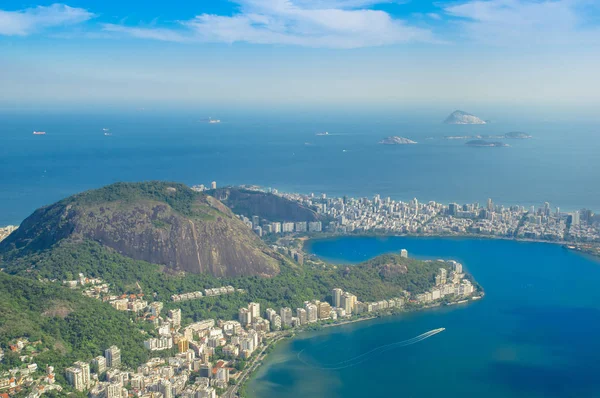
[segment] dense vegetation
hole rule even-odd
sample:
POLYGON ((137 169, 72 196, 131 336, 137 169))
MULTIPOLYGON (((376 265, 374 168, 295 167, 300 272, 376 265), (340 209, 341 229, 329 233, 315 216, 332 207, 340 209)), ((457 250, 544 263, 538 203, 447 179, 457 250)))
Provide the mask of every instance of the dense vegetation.
POLYGON ((169 307, 180 307, 188 321, 214 317, 234 320, 238 309, 251 301, 259 301, 264 307, 271 306, 278 308, 284 306, 299 307, 306 300, 318 299, 322 300, 329 299, 331 288, 338 287, 353 292, 362 301, 371 301, 398 296, 402 290, 417 293, 423 292, 432 286, 435 274, 441 265, 435 261, 431 263, 403 258, 396 255, 381 256, 362 264, 351 266, 335 266, 327 264, 309 264, 302 267, 283 261, 280 274, 271 278, 255 276, 231 278, 218 278, 205 274, 170 274, 161 272, 158 265, 131 259, 90 241, 79 243, 65 242, 49 250, 6 261, 2 265, 8 273, 45 279, 74 279, 80 272, 91 277, 100 277, 111 284, 111 289, 116 293, 139 292, 137 283, 146 295, 154 294, 156 299, 165 303, 169 307), (187 292, 228 285, 247 290, 245 294, 238 293, 214 298, 206 298, 178 303, 171 303, 170 295, 187 292))
POLYGON ((90 360, 95 356, 103 354, 104 350, 114 344, 122 348, 122 359, 124 363, 133 366, 147 358, 147 353, 143 346, 143 336, 133 324, 126 313, 117 311, 109 305, 93 299, 83 297, 80 292, 57 286, 50 283, 43 283, 16 276, 0 273, 0 346, 5 349, 6 357, 0 365, 0 369, 20 364, 18 355, 7 350, 9 343, 16 338, 27 337, 30 342, 41 341, 35 348, 40 353, 34 358, 40 367, 50 364, 58 368, 57 377, 62 377, 62 369, 77 360, 90 360))
POLYGON ((58 203, 67 204, 76 203, 79 205, 89 205, 113 201, 130 202, 141 200, 152 200, 161 202, 165 202, 170 205, 173 209, 186 216, 193 216, 195 212, 194 210, 197 199, 203 197, 203 195, 192 190, 188 187, 180 183, 156 181, 149 181, 138 183, 116 183, 97 189, 84 192, 65 199, 58 203))

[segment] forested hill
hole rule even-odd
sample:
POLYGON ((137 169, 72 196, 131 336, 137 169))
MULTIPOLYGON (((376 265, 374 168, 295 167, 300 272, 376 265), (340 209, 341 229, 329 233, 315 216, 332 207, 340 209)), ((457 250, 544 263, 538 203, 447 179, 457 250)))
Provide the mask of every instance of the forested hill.
POLYGON ((172 270, 194 273, 207 273, 217 276, 255 275, 272 276, 279 272, 279 257, 224 205, 213 197, 194 192, 183 184, 164 182, 146 182, 142 183, 119 183, 73 196, 37 210, 23 222, 18 230, 0 243, 0 257, 7 261, 51 249, 63 241, 76 242, 93 241, 133 259, 163 265, 172 270))
POLYGON ((313 210, 298 203, 274 194, 234 187, 229 187, 208 191, 208 194, 213 196, 227 205, 236 214, 243 215, 247 217, 258 216, 263 219, 273 222, 285 222, 316 221, 320 220, 319 215, 313 210))
POLYGON ((147 358, 147 353, 143 346, 143 336, 131 322, 127 314, 113 309, 110 305, 84 296, 79 292, 49 283, 43 283, 0 272, 0 339, 0 347, 4 347, 6 356, 0 364, 0 369, 13 367, 21 364, 18 355, 7 351, 8 345, 13 339, 25 337, 31 342, 41 341, 35 347, 39 353, 35 360, 40 364, 50 363, 61 369, 77 360, 90 360, 94 357, 102 354, 104 349, 114 344, 121 347, 124 363, 131 366, 136 365, 147 358))

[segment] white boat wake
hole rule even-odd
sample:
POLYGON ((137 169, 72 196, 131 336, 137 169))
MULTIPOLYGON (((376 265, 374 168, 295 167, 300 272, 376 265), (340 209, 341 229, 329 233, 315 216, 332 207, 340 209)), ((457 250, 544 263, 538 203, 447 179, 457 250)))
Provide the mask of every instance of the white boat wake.
POLYGON ((435 335, 444 331, 446 328, 440 328, 432 330, 410 339, 384 345, 380 346, 360 355, 347 360, 329 364, 320 365, 316 365, 302 359, 301 355, 306 349, 301 350, 297 355, 299 361, 308 366, 322 370, 337 370, 352 367, 364 362, 372 356, 376 354, 388 351, 397 348, 407 346, 418 343, 435 335))

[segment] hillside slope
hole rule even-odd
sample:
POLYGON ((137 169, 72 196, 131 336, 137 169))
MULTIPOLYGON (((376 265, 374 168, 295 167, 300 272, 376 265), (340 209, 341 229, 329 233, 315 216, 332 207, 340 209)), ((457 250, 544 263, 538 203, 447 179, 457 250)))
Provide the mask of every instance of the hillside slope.
POLYGON ((258 216, 263 219, 273 222, 282 222, 319 221, 319 215, 313 210, 288 199, 269 193, 231 187, 233 188, 221 188, 207 192, 227 205, 234 213, 243 215, 247 217, 258 216))
POLYGON ((277 256, 224 205, 213 197, 200 194, 181 184, 161 182, 119 183, 73 196, 37 210, 23 222, 18 230, 0 243, 0 255, 7 259, 14 258, 49 249, 58 243, 64 241, 76 242, 91 240, 133 259, 163 265, 174 271, 184 271, 194 273, 208 273, 215 276, 232 276, 249 275, 272 276, 279 272, 277 256))

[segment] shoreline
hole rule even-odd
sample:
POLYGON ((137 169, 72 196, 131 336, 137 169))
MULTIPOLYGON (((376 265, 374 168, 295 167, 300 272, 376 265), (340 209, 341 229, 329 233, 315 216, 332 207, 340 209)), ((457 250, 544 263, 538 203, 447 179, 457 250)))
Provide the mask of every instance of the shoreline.
POLYGON ((408 238, 417 238, 468 239, 497 240, 501 240, 517 242, 534 243, 543 243, 561 246, 568 250, 590 255, 600 257, 600 243, 579 243, 564 241, 556 241, 537 239, 496 236, 471 234, 458 234, 454 235, 436 234, 414 234, 382 233, 373 232, 369 233, 344 234, 338 233, 322 233, 318 235, 313 235, 309 236, 305 235, 299 236, 296 239, 301 242, 303 251, 310 255, 314 254, 306 252, 305 247, 306 243, 312 240, 323 240, 341 238, 387 238, 391 237, 408 238), (597 248, 596 252, 580 246, 586 245, 592 248, 597 248))
MULTIPOLYGON (((281 334, 276 336, 262 349, 260 353, 249 366, 249 372, 241 377, 244 379, 241 384, 236 384, 231 392, 229 391, 222 395, 225 398, 234 398, 237 390, 238 391, 252 381, 268 357, 268 353, 264 353, 267 349, 273 345, 273 347, 283 340, 294 339, 299 334, 307 332, 317 332, 326 328, 330 328, 379 319, 410 313, 418 312, 444 306, 451 307, 462 304, 468 304, 479 301, 486 296, 483 290, 479 296, 472 296, 467 299, 460 300, 448 303, 437 303, 429 305, 425 305, 419 308, 403 309, 399 311, 389 312, 382 312, 377 315, 361 317, 356 319, 348 320, 339 322, 320 325, 320 328, 312 330, 301 329, 296 332, 292 330, 286 330, 281 334), (260 360, 260 364, 256 362, 260 360)), ((244 395, 245 398, 249 396, 244 395)))

